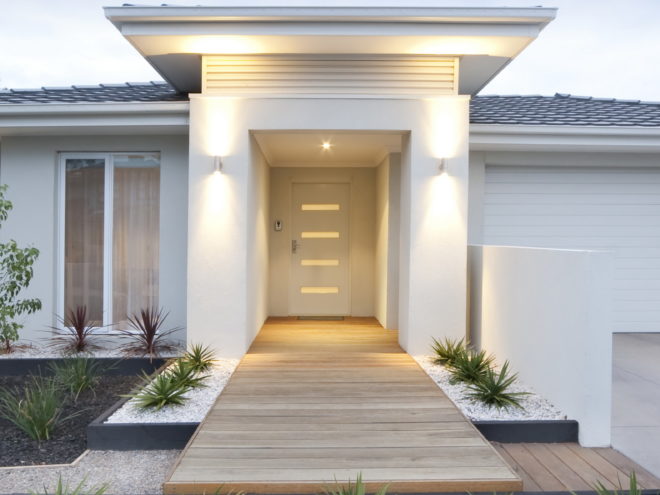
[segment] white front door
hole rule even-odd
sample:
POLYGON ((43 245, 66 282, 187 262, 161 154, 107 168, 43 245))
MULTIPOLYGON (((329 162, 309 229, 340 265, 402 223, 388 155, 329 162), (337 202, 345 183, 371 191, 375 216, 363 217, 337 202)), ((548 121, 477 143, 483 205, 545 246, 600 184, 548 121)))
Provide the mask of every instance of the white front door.
POLYGON ((292 188, 292 220, 290 305, 289 314, 300 316, 342 316, 350 314, 349 274, 349 226, 350 184, 338 183, 331 184, 305 183, 293 183, 292 188))

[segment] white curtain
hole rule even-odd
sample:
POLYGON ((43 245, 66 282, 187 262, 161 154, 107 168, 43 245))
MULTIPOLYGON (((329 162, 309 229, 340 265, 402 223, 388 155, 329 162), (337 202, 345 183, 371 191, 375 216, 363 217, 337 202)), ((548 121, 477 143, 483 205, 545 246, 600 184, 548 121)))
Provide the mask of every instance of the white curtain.
POLYGON ((113 307, 112 322, 125 329, 127 316, 137 312, 142 308, 158 306, 159 271, 159 210, 160 170, 157 156, 120 155, 114 157, 113 232, 112 268, 113 274, 113 307))
POLYGON ((101 325, 103 320, 103 302, 104 194, 104 159, 66 159, 65 225, 65 312, 78 306, 87 306, 87 315, 94 324, 101 325))

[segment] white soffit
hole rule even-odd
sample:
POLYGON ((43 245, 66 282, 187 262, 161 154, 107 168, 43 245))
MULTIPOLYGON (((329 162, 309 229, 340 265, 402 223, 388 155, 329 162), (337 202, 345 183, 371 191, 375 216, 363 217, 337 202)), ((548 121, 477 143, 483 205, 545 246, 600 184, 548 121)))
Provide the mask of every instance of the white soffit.
POLYGON ((321 4, 300 7, 234 6, 227 2, 222 7, 130 6, 105 8, 105 15, 160 74, 180 91, 199 92, 201 88, 201 54, 314 54, 436 55, 460 57, 459 93, 475 94, 529 44, 555 16, 557 9, 540 7, 526 8, 479 8, 411 7, 407 2, 385 7, 328 7, 321 4))
POLYGON ((254 131, 253 135, 269 164, 274 167, 374 167, 379 165, 387 153, 401 152, 401 133, 393 132, 377 132, 379 133, 336 131, 254 131), (323 143, 328 143, 328 148, 324 150, 323 143))

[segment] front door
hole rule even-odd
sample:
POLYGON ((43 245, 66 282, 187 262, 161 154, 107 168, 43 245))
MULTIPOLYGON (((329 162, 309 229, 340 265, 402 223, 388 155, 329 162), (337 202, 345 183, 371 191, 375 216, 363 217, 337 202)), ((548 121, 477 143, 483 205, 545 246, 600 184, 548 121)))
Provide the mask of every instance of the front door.
POLYGON ((350 184, 340 183, 329 184, 309 183, 293 183, 292 188, 292 221, 290 305, 289 314, 299 316, 342 316, 350 314, 349 274, 349 226, 350 184))

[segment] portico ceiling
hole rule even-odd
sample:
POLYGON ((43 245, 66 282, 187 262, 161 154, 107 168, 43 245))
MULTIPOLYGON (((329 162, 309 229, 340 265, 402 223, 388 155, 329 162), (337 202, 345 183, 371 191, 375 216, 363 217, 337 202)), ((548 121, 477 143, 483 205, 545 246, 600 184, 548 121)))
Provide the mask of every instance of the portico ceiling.
POLYGON ((380 164, 387 153, 401 151, 401 134, 389 132, 372 133, 360 132, 315 131, 279 131, 277 132, 253 132, 254 136, 269 164, 274 167, 326 167, 330 166, 345 167, 374 167, 380 164), (327 145, 324 150, 323 143, 327 145))
POLYGON ((460 94, 475 94, 527 46, 555 16, 556 8, 476 8, 414 7, 404 0, 398 6, 376 7, 327 7, 321 2, 311 2, 303 7, 276 7, 255 3, 249 7, 230 0, 220 7, 135 6, 109 7, 105 9, 106 16, 163 77, 179 90, 185 92, 200 92, 201 56, 205 54, 323 54, 436 55, 460 57, 460 94))

